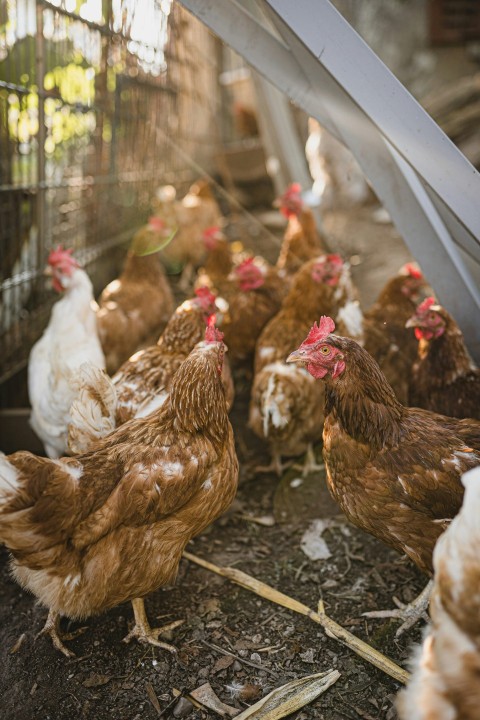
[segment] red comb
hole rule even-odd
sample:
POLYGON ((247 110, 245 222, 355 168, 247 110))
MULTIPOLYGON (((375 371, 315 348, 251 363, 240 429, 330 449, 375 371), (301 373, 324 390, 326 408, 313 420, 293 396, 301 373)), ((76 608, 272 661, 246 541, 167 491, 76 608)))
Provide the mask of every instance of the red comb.
POLYGON ((149 227, 155 230, 163 230, 165 227, 165 222, 162 218, 155 216, 151 216, 149 219, 148 223, 149 227))
POLYGON ((430 309, 432 305, 436 304, 436 299, 432 296, 427 298, 423 301, 423 302, 419 304, 416 311, 418 314, 422 314, 426 312, 430 309))
POLYGON ((417 266, 413 263, 406 263, 403 269, 406 274, 413 278, 418 280, 423 279, 423 276, 421 272, 417 266))
POLYGON ((62 245, 58 245, 56 249, 52 250, 49 255, 47 261, 49 265, 54 266, 79 267, 78 261, 72 256, 73 248, 65 250, 62 245))
POLYGON ((213 302, 216 298, 216 294, 212 293, 208 286, 201 286, 195 290, 195 295, 200 298, 208 298, 208 299, 213 302))
POLYGON ((311 345, 323 340, 335 329, 335 323, 329 316, 321 316, 318 326, 316 322, 315 322, 308 335, 302 344, 301 348, 306 345, 311 345))
POLYGON ((343 265, 343 260, 340 255, 336 254, 330 254, 326 256, 326 261, 327 261, 334 264, 343 265))
POLYGON ((253 266, 254 261, 254 257, 250 256, 241 262, 236 268, 236 272, 242 271, 253 266))
POLYGON ((221 228, 218 226, 207 227, 203 232, 203 237, 206 238, 211 238, 215 236, 220 233, 221 233, 221 228))
POLYGON ((215 327, 216 315, 212 314, 209 318, 207 327, 205 333, 205 342, 210 343, 223 341, 224 333, 215 327))

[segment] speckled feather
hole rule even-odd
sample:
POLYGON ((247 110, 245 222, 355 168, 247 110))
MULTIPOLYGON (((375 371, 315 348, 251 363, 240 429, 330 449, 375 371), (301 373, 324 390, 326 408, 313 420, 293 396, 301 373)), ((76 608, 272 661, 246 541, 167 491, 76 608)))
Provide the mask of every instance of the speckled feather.
POLYGON ((463 490, 460 480, 462 473, 480 463, 480 421, 461 421, 434 414, 424 410, 401 406, 375 361, 354 341, 330 335, 327 342, 343 353, 346 365, 344 372, 333 380, 329 374, 325 378, 325 397, 324 452, 329 487, 334 497, 352 522, 407 555, 425 572, 431 572, 433 548, 438 537, 458 511, 462 502, 463 490))
POLYGON ((144 343, 153 335, 157 338, 164 328, 174 309, 173 296, 162 266, 158 253, 146 256, 139 256, 129 252, 121 275, 104 289, 99 299, 99 309, 97 313, 97 320, 100 338, 106 359, 107 371, 112 374, 144 343))
POLYGON ((408 403, 408 392, 411 370, 417 354, 417 344, 411 330, 405 328, 405 323, 415 310, 415 302, 402 291, 403 286, 410 281, 407 275, 398 275, 388 281, 380 293, 375 303, 364 315, 364 347, 376 360, 399 399, 403 403, 408 403))
POLYGON ((53 462, 22 451, 0 460, 0 538, 11 551, 13 576, 46 606, 72 618, 86 617, 133 598, 142 596, 174 580, 181 554, 187 542, 220 515, 232 501, 236 490, 238 471, 232 429, 228 420, 224 391, 218 375, 219 344, 200 343, 176 373, 170 397, 160 410, 148 418, 127 423, 99 442, 94 452, 53 462))

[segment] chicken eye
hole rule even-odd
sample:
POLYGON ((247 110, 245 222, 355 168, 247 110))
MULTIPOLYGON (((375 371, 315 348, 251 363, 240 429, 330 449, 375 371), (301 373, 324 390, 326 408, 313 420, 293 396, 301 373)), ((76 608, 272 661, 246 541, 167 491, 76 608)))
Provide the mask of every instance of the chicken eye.
POLYGON ((433 312, 429 314, 429 319, 432 323, 433 322, 437 319, 437 317, 436 313, 433 313, 433 312))
POLYGON ((327 346, 323 346, 320 348, 320 352, 325 355, 326 355, 330 353, 330 348, 327 346))

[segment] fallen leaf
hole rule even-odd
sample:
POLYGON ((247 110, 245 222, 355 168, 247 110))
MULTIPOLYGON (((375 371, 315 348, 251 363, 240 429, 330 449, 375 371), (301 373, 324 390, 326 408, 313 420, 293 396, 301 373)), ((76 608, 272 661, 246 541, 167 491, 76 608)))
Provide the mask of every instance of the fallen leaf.
POLYGON ((103 675, 96 673, 92 673, 89 677, 85 679, 81 684, 85 687, 98 687, 107 684, 111 680, 111 676, 103 675))
POLYGON ((227 656, 220 657, 215 663, 213 667, 211 673, 215 674, 230 667, 234 663, 235 659, 232 655, 225 655, 227 656))
POLYGON ((236 716, 236 720, 278 720, 287 716, 308 704, 314 700, 339 679, 340 673, 334 669, 324 673, 320 673, 292 681, 274 690, 255 704, 236 716))
POLYGON ((154 689, 151 683, 147 682, 145 685, 148 696, 158 715, 162 714, 161 713, 161 708, 157 697, 154 689))
POLYGON ((222 716, 229 715, 227 716, 234 717, 238 715, 238 709, 227 705, 222 702, 215 693, 208 682, 198 688, 190 692, 190 696, 194 698, 198 702, 222 716))

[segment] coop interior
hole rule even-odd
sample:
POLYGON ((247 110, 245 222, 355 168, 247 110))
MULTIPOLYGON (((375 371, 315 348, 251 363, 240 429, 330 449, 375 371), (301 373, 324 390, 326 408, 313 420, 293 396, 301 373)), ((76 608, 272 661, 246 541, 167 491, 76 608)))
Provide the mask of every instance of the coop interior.
MULTIPOLYGON (((145 389, 141 382, 157 372, 159 347, 178 370, 198 342, 218 342, 217 326, 227 349, 222 379, 239 467, 239 490, 221 518, 190 539, 177 577, 146 597, 147 615, 185 621, 165 637, 177 648, 174 656, 154 645, 120 643, 130 626, 130 606, 112 602, 104 614, 68 621, 68 630, 88 629, 67 644, 77 656, 68 660, 43 638, 35 639, 46 618, 46 609, 11 578, 8 550, 2 549, 0 592, 3 677, 0 682, 9 718, 64 718, 249 717, 406 720, 413 717, 395 697, 407 678, 412 643, 422 641, 422 622, 396 636, 400 619, 364 617, 363 613, 411 603, 426 584, 426 569, 344 512, 329 493, 322 447, 323 383, 307 384, 308 368, 286 363, 322 316, 331 317, 338 334, 352 339, 375 357, 403 407, 413 405, 456 418, 477 417, 478 371, 468 352, 468 334, 460 343, 469 388, 440 399, 448 374, 433 383, 436 366, 413 370, 438 328, 426 331, 412 317, 437 311, 435 279, 423 268, 350 150, 176 0, 2 0, 0 12, 0 456, 28 450, 47 462, 91 453, 124 423, 123 444, 166 403, 177 376, 160 375, 145 389), (179 360, 160 338, 171 318, 186 303, 214 302, 202 318, 201 333, 179 360), (86 365, 98 357, 106 393, 118 393, 112 412, 86 365), (234 577, 235 567, 266 586, 259 592, 234 577), (306 398, 288 433, 287 405, 295 406, 302 392, 306 398), (269 711, 248 709, 278 687, 269 711), (82 300, 70 282, 80 268, 85 276, 82 300), (405 282, 397 299, 385 293, 386 284, 405 282), (99 393, 100 402, 82 407, 86 393, 99 393), (312 301, 311 278, 326 290, 312 301), (341 625, 325 625, 325 616, 341 625), (296 387, 292 368, 301 375, 296 387)), ((332 4, 387 65, 475 168, 480 169, 480 14, 477 3, 338 0, 332 4)), ((478 427, 463 436, 455 472, 468 469, 480 451, 478 427)), ((0 484, 0 538, 3 544, 3 498, 0 484)), ((454 716, 473 720, 475 709, 454 716)), ((474 662, 480 662, 477 634, 474 662)))

